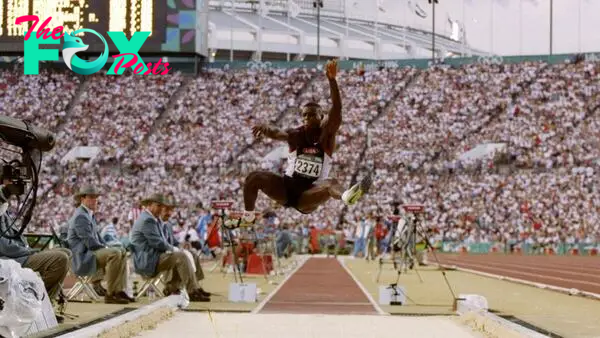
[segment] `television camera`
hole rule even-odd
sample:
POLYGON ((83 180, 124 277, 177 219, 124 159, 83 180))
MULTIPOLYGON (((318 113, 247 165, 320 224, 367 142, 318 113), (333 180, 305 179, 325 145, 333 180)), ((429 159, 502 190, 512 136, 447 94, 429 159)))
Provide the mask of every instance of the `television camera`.
MULTIPOLYGON (((17 210, 12 224, 0 234, 0 237, 15 238, 22 235, 33 214, 33 210, 36 204, 39 173, 42 161, 42 153, 53 149, 55 142, 54 135, 45 129, 31 125, 28 121, 0 115, 0 139, 12 146, 20 148, 21 159, 14 159, 10 161, 3 159, 2 172, 2 184, 0 190, 0 210, 2 215, 8 208, 10 197, 16 197, 18 201, 17 210), (22 217, 21 225, 17 233, 9 230, 13 229, 14 223, 22 217), (25 199, 21 202, 22 195, 26 195, 25 199), (26 187, 30 188, 26 194, 26 187)), ((1 148, 8 152, 19 153, 13 148, 1 148)))

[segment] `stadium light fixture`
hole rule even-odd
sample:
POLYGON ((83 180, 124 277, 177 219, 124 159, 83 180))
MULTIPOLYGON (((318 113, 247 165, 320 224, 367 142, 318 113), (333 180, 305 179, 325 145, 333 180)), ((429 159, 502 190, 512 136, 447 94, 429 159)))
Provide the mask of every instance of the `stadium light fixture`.
POLYGON ((435 62, 435 5, 440 3, 437 1, 439 0, 428 0, 428 3, 432 5, 432 62, 435 62))
POLYGON ((317 0, 319 1, 313 1, 313 8, 317 8, 317 61, 320 61, 320 9, 323 8, 323 1, 321 0, 317 0))

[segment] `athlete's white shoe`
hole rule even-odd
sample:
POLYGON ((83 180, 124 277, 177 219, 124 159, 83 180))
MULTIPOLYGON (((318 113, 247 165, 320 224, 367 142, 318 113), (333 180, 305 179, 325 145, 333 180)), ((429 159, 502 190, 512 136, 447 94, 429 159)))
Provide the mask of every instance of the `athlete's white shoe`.
POLYGON ((242 226, 246 225, 250 225, 254 223, 256 219, 256 215, 255 215, 254 211, 245 211, 242 217, 242 226))
POLYGON ((342 194, 342 198, 343 202, 347 205, 353 205, 367 192, 370 187, 372 183, 371 175, 367 174, 361 181, 353 186, 342 194))
POLYGON ((238 219, 227 219, 225 222, 225 228, 232 229, 236 228, 239 221, 238 219))

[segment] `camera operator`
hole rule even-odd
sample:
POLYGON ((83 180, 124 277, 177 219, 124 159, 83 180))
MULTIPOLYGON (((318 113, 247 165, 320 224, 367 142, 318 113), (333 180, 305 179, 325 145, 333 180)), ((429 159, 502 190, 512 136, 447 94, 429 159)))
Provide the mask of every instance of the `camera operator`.
MULTIPOLYGON (((0 234, 5 234, 0 239, 0 259, 12 259, 20 263, 22 267, 31 269, 40 274, 51 301, 55 301, 58 294, 62 287, 63 282, 69 270, 69 266, 71 258, 71 251, 63 248, 58 248, 41 251, 30 248, 27 241, 23 235, 13 239, 8 237, 16 237, 19 231, 13 227, 13 218, 7 213, 8 201, 11 196, 15 196, 22 195, 25 187, 13 184, 10 180, 2 179, 0 191, 0 202, 2 205, 2 214, 0 214, 0 234)), ((61 317, 57 316, 57 320, 62 321, 61 317)))

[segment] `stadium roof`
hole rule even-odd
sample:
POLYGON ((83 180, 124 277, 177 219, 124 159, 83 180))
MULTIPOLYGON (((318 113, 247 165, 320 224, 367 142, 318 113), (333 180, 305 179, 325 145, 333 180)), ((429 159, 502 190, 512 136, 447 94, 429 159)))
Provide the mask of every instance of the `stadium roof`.
MULTIPOLYGON (((317 38, 318 24, 317 17, 301 13, 295 17, 289 16, 283 11, 271 11, 267 14, 260 15, 256 9, 211 8, 209 15, 209 49, 214 50, 254 51, 274 53, 292 54, 301 60, 307 55, 317 55, 317 38)), ((320 55, 356 59, 396 59, 426 57, 431 57, 432 34, 426 31, 384 23, 329 15, 321 15, 320 24, 321 47, 320 45, 320 55)), ((458 41, 436 34, 436 49, 438 56, 461 55, 481 55, 485 52, 475 50, 458 41)))

